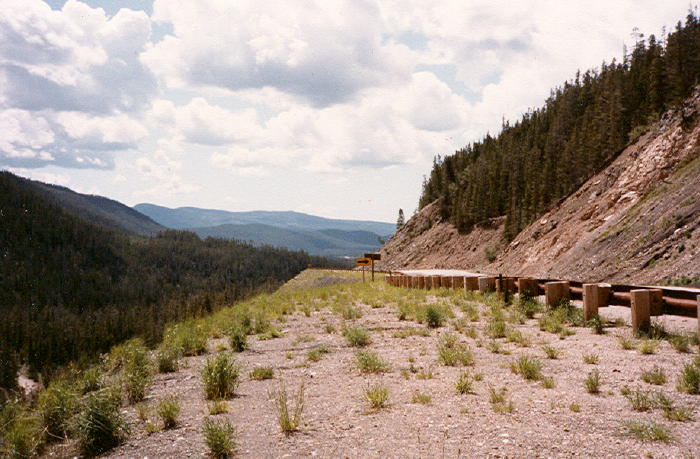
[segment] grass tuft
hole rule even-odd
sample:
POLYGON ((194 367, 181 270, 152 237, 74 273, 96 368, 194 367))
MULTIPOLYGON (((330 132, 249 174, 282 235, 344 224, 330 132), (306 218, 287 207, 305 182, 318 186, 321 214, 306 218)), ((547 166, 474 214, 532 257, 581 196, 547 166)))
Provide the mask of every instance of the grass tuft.
POLYGON ((561 353, 558 349, 552 346, 548 345, 541 348, 544 352, 548 359, 558 359, 561 353))
POLYGON ((521 356, 516 361, 511 363, 510 367, 512 372, 520 375, 527 380, 538 380, 542 378, 542 365, 538 358, 527 356, 521 356))
POLYGON ((233 395, 240 381, 240 368, 236 363, 234 358, 224 353, 222 353, 211 359, 207 359, 205 366, 201 369, 201 374, 204 385, 205 395, 208 400, 226 399, 233 395))
POLYGON ((314 362, 320 361, 324 355, 330 353, 330 349, 325 345, 321 345, 312 350, 307 353, 307 360, 314 362))
POLYGON ((365 351, 358 351, 355 355, 357 365, 362 373, 380 373, 389 371, 390 365, 386 362, 374 351, 367 350, 365 351))
POLYGON ((584 386, 588 393, 594 394, 598 394, 600 391, 601 380, 599 371, 597 369, 590 372, 584 381, 584 386))
POLYGON ((659 341, 655 339, 645 339, 640 342, 637 348, 640 354, 647 355, 654 354, 659 341))
POLYGON ((205 443, 209 449, 211 456, 218 459, 223 459, 231 457, 234 453, 237 447, 235 427, 229 422, 224 420, 220 420, 206 419, 203 424, 203 434, 205 439, 205 443))
POLYGON ((442 335, 438 343, 438 359, 443 365, 450 366, 466 366, 474 364, 474 355, 468 345, 457 342, 457 336, 450 333, 447 333, 442 335))
POLYGON ((628 421, 623 424, 625 434, 636 438, 639 440, 646 442, 650 441, 668 443, 673 439, 672 435, 668 431, 667 427, 654 421, 647 421, 631 420, 633 421, 628 421))
POLYGON ((181 408, 180 400, 175 397, 170 396, 159 401, 156 407, 156 412, 162 421, 164 429, 170 429, 176 427, 181 408))
POLYGON ((343 335, 347 341, 350 346, 357 347, 363 347, 369 345, 371 341, 368 330, 364 328, 360 327, 348 327, 343 330, 343 335))
POLYGON ((272 379, 274 376, 274 369, 269 366, 265 367, 256 367, 249 372, 249 376, 251 380, 261 380, 272 379))
POLYGON ((700 394, 700 355, 692 362, 685 365, 678 377, 677 382, 677 390, 681 392, 685 392, 689 394, 700 394))
POLYGON ((298 430, 301 425, 304 406, 304 383, 301 384, 294 399, 294 407, 289 407, 289 397, 284 382, 280 380, 280 386, 276 398, 277 412, 278 422, 283 433, 288 435, 298 430))
POLYGON ((584 363, 594 365, 598 363, 599 362, 599 358, 597 354, 586 354, 582 356, 584 363))
POLYGON ((120 411, 120 402, 118 397, 106 390, 101 390, 88 395, 85 403, 75 420, 75 431, 81 453, 85 456, 92 457, 103 453, 113 448, 121 443, 128 432, 127 424, 120 411))
POLYGON ((649 384, 657 385, 661 385, 665 384, 667 380, 666 375, 663 369, 655 365, 652 369, 643 370, 641 374, 641 379, 645 382, 649 384))
POLYGON ((463 371, 460 375, 455 385, 457 393, 462 394, 472 394, 474 393, 473 389, 473 385, 474 379, 468 371, 463 371))
POLYGON ((385 407, 387 404, 389 396, 389 391, 388 387, 382 384, 377 384, 372 386, 368 386, 364 391, 364 398, 369 404, 372 409, 377 410, 385 407))

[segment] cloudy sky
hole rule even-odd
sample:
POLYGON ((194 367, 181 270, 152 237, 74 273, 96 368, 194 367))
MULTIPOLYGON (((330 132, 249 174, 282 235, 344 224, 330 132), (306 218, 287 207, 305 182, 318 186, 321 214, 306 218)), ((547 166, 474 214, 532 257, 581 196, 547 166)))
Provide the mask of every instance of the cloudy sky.
POLYGON ((294 210, 329 217, 394 221, 400 206, 410 215, 416 206, 423 174, 428 174, 433 156, 448 154, 488 132, 497 132, 503 118, 514 120, 530 107, 541 105, 552 87, 573 76, 577 69, 592 68, 621 55, 624 43, 631 44, 634 26, 649 35, 671 27, 688 12, 688 0, 545 1, 443 0, 260 1, 202 0, 1 0, 0 5, 0 167, 39 180, 66 185, 78 191, 108 196, 130 205, 145 201, 168 206, 193 206, 234 210, 294 210))

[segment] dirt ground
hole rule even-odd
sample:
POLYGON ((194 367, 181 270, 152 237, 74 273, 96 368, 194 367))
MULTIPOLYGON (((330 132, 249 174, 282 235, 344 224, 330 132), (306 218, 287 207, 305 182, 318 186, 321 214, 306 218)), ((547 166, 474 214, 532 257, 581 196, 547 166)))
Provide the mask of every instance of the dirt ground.
MULTIPOLYGON (((383 374, 361 374, 353 357, 358 348, 350 347, 339 331, 344 325, 341 318, 327 310, 313 312, 309 317, 297 312, 280 325, 285 337, 262 341, 249 337, 249 349, 235 356, 245 368, 236 396, 228 401, 228 413, 212 417, 229 419, 236 427, 239 457, 582 457, 700 457, 700 396, 681 393, 675 390, 677 373, 698 353, 695 345, 692 354, 679 354, 664 340, 651 356, 620 348, 617 335, 630 335, 629 327, 608 328, 606 335, 595 335, 590 328, 572 328, 576 333, 564 339, 538 329, 536 318, 516 327, 532 339, 529 348, 499 340, 500 346, 511 354, 495 354, 487 349, 488 339, 482 334, 486 319, 471 323, 480 332, 477 340, 458 333, 459 341, 468 344, 476 355, 474 367, 448 367, 438 363, 436 346, 440 335, 455 331, 450 324, 430 331, 429 336, 392 337, 396 330, 426 326, 397 319, 395 307, 358 305, 364 316, 352 322, 370 329, 372 342, 367 348, 378 353, 392 368, 383 374), (664 391, 678 406, 691 407, 696 420, 689 422, 668 421, 659 409, 637 413, 620 391, 625 386, 664 391), (300 431, 288 436, 282 433, 277 421, 275 394, 282 380, 291 393, 303 383, 305 391, 304 421, 300 431), (654 420, 667 427, 674 439, 669 443, 643 442, 623 433, 624 420, 654 420), (537 382, 529 382, 511 371, 508 365, 520 355, 536 356, 543 362, 543 374, 553 378, 557 386, 548 390, 537 382), (364 388, 380 382, 389 387, 389 406, 373 412, 363 398, 364 388), (489 399, 489 387, 508 389, 506 397, 514 403, 513 412, 495 413, 489 399), (474 383, 474 394, 460 395, 455 391, 455 383, 464 368, 484 378, 474 383), (640 371, 656 366, 663 368, 669 380, 662 386, 652 386, 640 381, 640 371), (602 377, 601 394, 593 395, 584 390, 583 380, 595 368, 602 377), (273 366, 275 379, 254 382, 247 373, 254 366, 273 366), (306 360, 307 352, 323 344, 332 350, 316 363, 306 360), (561 351, 559 359, 547 360, 541 347, 547 343, 561 351), (597 365, 585 364, 582 357, 594 353, 600 358, 597 365), (431 396, 429 404, 413 403, 416 393, 431 396), (418 373, 432 371, 432 379, 417 379, 418 373), (413 358, 416 373, 409 371, 409 358, 413 358), (332 324, 336 331, 327 334, 325 325, 332 324)), ((199 372, 206 359, 227 341, 220 339, 210 341, 210 355, 184 358, 180 372, 158 375, 146 400, 151 403, 165 395, 178 395, 183 408, 178 428, 148 434, 132 406, 127 411, 134 428, 129 440, 106 457, 118 458, 204 457, 208 454, 201 431, 203 420, 209 417, 199 372)), ((695 319, 667 321, 667 327, 694 328, 695 319)), ((619 317, 629 315, 625 308, 608 308, 601 314, 619 317)), ((462 313, 455 307, 456 320, 462 313)))

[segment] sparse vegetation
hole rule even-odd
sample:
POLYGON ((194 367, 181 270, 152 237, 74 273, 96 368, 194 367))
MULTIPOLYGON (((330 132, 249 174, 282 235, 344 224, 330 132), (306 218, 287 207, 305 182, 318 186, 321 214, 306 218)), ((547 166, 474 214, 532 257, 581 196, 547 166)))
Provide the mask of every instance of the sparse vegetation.
POLYGON ((542 348, 542 349, 549 360, 550 359, 558 359, 561 353, 558 349, 552 346, 548 345, 547 345, 542 348))
POLYGON ((88 394, 86 402, 75 419, 75 430, 81 454, 90 457, 103 453, 120 444, 128 432, 128 428, 125 420, 121 413, 119 405, 119 398, 106 389, 88 394))
POLYGON ((641 378, 644 382, 655 385, 661 385, 665 384, 667 380, 666 375, 663 369, 655 365, 653 368, 647 370, 643 370, 641 374, 641 378))
POLYGON ((473 393, 473 383, 474 379, 471 374, 467 371, 463 371, 460 375, 456 383, 456 389, 457 393, 462 394, 469 394, 473 393))
POLYGON ((161 419, 164 429, 169 429, 173 428, 177 425, 178 419, 181 409, 181 404, 178 398, 170 396, 168 396, 159 401, 156 407, 156 412, 161 419))
POLYGON ((209 449, 210 453, 214 458, 221 459, 225 459, 231 457, 234 453, 237 447, 235 427, 229 422, 225 420, 205 419, 202 430, 205 439, 205 443, 209 449))
POLYGON ((589 373, 584 381, 584 386, 589 394, 598 394, 600 391, 601 379, 599 371, 597 369, 590 372, 589 373))
POLYGON ((624 423, 625 434, 632 436, 642 441, 649 441, 669 443, 673 437, 668 431, 667 427, 654 421, 646 421, 632 420, 624 423))
POLYGON ((438 359, 443 365, 450 366, 456 366, 461 365, 463 366, 472 365, 474 361, 473 353, 467 344, 457 342, 457 336, 455 335, 448 333, 441 336, 438 345, 438 359))
POLYGON ((685 364, 679 375, 677 381, 677 387, 678 391, 690 394, 700 394, 700 356, 693 362, 685 364))
POLYGON ((645 355, 654 354, 658 344, 658 340, 652 339, 647 339, 641 341, 637 347, 639 353, 645 355))
POLYGON ((389 371, 389 364, 382 359, 376 352, 369 350, 355 352, 355 357, 357 365, 362 373, 379 373, 389 371))
POLYGON ((216 415, 226 413, 228 412, 228 403, 224 400, 214 400, 208 404, 208 411, 210 415, 216 415))
POLYGON ((280 380, 280 386, 277 393, 276 401, 278 422, 283 433, 288 435, 296 431, 301 427, 302 417, 305 401, 304 396, 304 383, 301 384, 294 399, 294 407, 289 407, 289 397, 284 382, 280 380))
POLYGON ((636 344, 634 339, 631 338, 627 336, 621 335, 617 337, 617 338, 621 348, 624 350, 629 350, 634 349, 636 344))
POLYGON ((360 327, 348 327, 343 330, 343 335, 347 341, 350 346, 357 347, 363 347, 369 345, 371 341, 368 330, 364 328, 360 327))
POLYGON ((274 376, 274 369, 269 366, 264 367, 255 367, 249 372, 249 376, 251 380, 261 380, 272 379, 274 376))
POLYGON ((599 362, 599 358, 597 354, 585 354, 584 353, 583 358, 584 363, 594 365, 598 363, 599 362))
POLYGON ((512 372, 520 375, 527 380, 538 380, 542 378, 542 363, 536 358, 528 355, 519 357, 516 361, 511 363, 510 367, 512 372))
POLYGON ((415 403, 427 405, 431 403, 432 399, 430 395, 417 392, 415 392, 412 396, 412 403, 415 403))
POLYGON ((208 400, 225 399, 230 397, 234 394, 239 382, 240 368, 232 357, 224 353, 222 353, 211 359, 207 359, 206 363, 201 372, 202 379, 204 384, 205 395, 208 400))
POLYGON ((541 382, 542 387, 547 389, 551 389, 555 387, 556 383, 553 377, 542 377, 541 382))
POLYGON ((442 326, 445 319, 444 314, 442 310, 432 305, 431 305, 426 308, 425 313, 426 323, 429 328, 437 328, 442 326))
POLYGON ((320 361, 324 355, 330 353, 330 349, 325 345, 321 345, 311 350, 307 354, 307 360, 314 362, 320 361))
POLYGON ((375 384, 377 385, 368 386, 364 391, 364 398, 369 404, 372 409, 377 410, 385 407, 388 401, 389 395, 389 390, 387 386, 382 384, 375 384))

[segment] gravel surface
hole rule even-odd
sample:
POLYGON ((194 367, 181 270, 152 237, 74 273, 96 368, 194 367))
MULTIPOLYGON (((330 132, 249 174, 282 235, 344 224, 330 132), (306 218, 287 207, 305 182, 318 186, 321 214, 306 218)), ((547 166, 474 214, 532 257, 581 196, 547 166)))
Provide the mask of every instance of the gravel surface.
MULTIPOLYGON (((325 333, 326 323, 340 330, 344 323, 327 309, 307 316, 297 312, 281 324, 285 337, 263 341, 249 337, 250 349, 236 356, 246 369, 236 396, 228 401, 229 413, 213 416, 231 421, 237 427, 238 455, 245 457, 580 457, 700 457, 700 396, 678 393, 675 388, 677 373, 698 353, 695 345, 691 355, 678 353, 666 342, 661 342, 653 355, 642 355, 636 350, 621 350, 617 335, 630 335, 629 327, 608 328, 606 335, 595 335, 589 328, 572 328, 576 334, 565 338, 539 330, 536 319, 515 327, 532 339, 529 348, 499 340, 500 346, 511 354, 494 354, 486 348, 489 341, 483 334, 486 318, 470 324, 480 331, 477 340, 458 333, 460 341, 470 346, 475 356, 475 365, 466 369, 484 378, 474 383, 474 394, 458 395, 454 384, 465 367, 446 367, 437 362, 437 345, 439 336, 455 329, 450 325, 431 330, 429 336, 392 337, 398 329, 425 327, 421 324, 398 320, 393 306, 374 308, 358 304, 364 315, 354 322, 371 330, 372 343, 368 346, 391 365, 391 371, 381 374, 361 374, 355 363, 356 348, 349 347, 339 332, 325 333), (675 422, 665 419, 660 409, 637 413, 620 391, 625 386, 664 391, 677 405, 692 408, 696 420, 689 422, 675 422), (279 430, 274 397, 282 378, 290 393, 303 384, 305 392, 304 422, 299 432, 286 436, 279 430), (629 420, 656 421, 665 426, 674 438, 670 443, 644 442, 623 434, 622 423, 629 420), (508 365, 521 355, 537 356, 542 362, 544 375, 553 378, 557 386, 547 390, 538 382, 525 380, 511 371, 508 365), (373 412, 363 399, 363 389, 379 382, 389 387, 389 405, 373 412), (489 399, 489 388, 507 388, 506 399, 513 400, 513 412, 495 413, 489 399), (663 386, 652 386, 640 381, 640 371, 655 366, 664 369, 668 380, 663 386), (584 389, 583 380, 595 368, 601 373, 601 394, 592 396, 584 389), (275 379, 254 382, 246 376, 253 366, 273 366, 275 379), (307 362, 306 353, 322 344, 332 351, 317 362, 307 362), (546 358, 541 348, 545 343, 558 349, 562 355, 554 361, 546 358), (413 403, 416 392, 432 397, 428 404, 413 403), (583 355, 598 354, 599 362, 595 365, 583 363, 583 355), (432 370, 432 379, 417 379, 419 372, 432 370), (416 373, 409 371, 411 356, 416 373)), ((209 416, 199 372, 208 356, 183 358, 183 368, 177 373, 157 376, 146 402, 153 404, 164 395, 178 395, 184 407, 177 428, 148 435, 133 406, 127 412, 134 427, 130 439, 106 457, 203 457, 208 455, 201 431, 202 422, 209 416)), ((625 316, 626 308, 607 308, 602 315, 625 316)), ((211 340, 210 357, 226 340, 211 340)))

